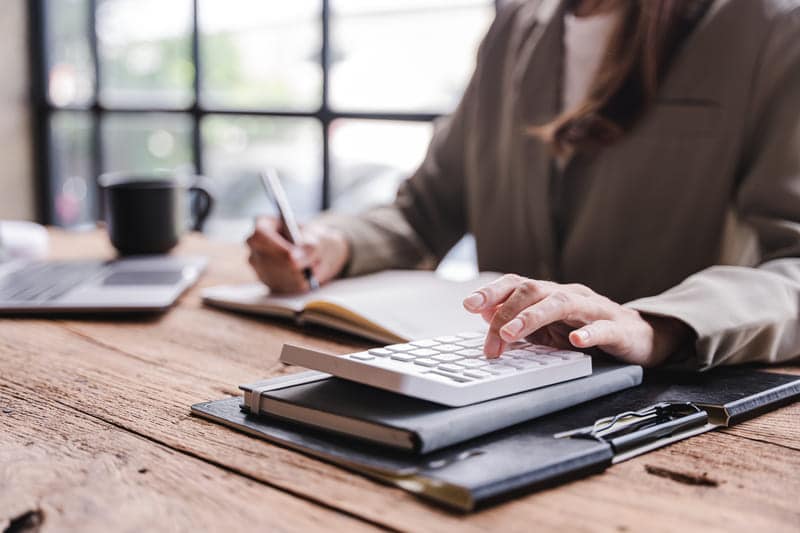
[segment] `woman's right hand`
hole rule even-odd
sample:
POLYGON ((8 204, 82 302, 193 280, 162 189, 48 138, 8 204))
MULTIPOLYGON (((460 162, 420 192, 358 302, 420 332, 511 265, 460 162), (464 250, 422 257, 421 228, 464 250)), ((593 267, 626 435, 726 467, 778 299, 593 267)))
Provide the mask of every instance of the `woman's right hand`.
POLYGON ((343 234, 339 231, 324 225, 311 223, 301 229, 303 239, 299 245, 293 244, 286 238, 281 222, 276 218, 262 217, 257 219, 254 232, 247 240, 250 251, 249 261, 261 281, 277 293, 296 293, 309 291, 310 287, 303 274, 304 269, 310 267, 317 280, 322 284, 338 276, 343 269, 349 257, 349 245, 343 234))

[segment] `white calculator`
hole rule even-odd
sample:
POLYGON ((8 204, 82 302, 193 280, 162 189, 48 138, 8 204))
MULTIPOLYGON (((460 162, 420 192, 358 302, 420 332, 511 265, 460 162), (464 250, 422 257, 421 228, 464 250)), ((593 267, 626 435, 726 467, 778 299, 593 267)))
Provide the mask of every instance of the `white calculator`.
POLYGON ((483 355, 484 334, 470 332, 397 344, 344 355, 334 355, 292 345, 284 345, 280 358, 282 362, 301 366, 367 385, 449 406, 462 406, 590 375, 592 371, 591 357, 583 353, 523 342, 513 343, 499 358, 489 359, 483 355))

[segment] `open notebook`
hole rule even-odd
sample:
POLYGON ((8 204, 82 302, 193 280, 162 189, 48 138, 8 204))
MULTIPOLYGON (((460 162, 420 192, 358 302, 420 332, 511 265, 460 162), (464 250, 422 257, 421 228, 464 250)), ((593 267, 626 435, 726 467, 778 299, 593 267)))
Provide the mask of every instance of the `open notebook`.
POLYGON ((429 338, 466 331, 485 331, 486 325, 480 317, 466 312, 462 306, 462 300, 474 290, 497 278, 500 274, 489 272, 481 273, 477 278, 467 281, 452 281, 437 276, 434 272, 413 270, 391 270, 365 276, 333 281, 310 293, 287 296, 270 296, 268 288, 260 284, 210 287, 203 291, 203 300, 206 304, 232 310, 292 319, 299 324, 307 323, 320 325, 361 336, 382 343, 403 342, 414 339, 429 338))

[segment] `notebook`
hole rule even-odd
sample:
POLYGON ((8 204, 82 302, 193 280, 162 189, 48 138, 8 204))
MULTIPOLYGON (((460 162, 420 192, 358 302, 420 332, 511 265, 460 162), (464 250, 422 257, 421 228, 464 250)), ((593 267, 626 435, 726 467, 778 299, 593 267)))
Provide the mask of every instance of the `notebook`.
POLYGON ((469 331, 486 331, 486 325, 480 317, 463 310, 462 301, 467 295, 500 276, 496 273, 486 272, 469 281, 454 281, 445 279, 430 271, 410 270, 390 270, 364 276, 333 281, 313 292, 297 295, 271 295, 268 288, 261 284, 217 286, 205 289, 202 294, 204 303, 224 309, 290 319, 301 325, 306 323, 324 326, 386 344, 469 331))
POLYGON ((642 367, 595 360, 592 375, 475 404, 454 408, 340 379, 320 372, 304 372, 261 381, 240 387, 244 392, 244 409, 249 413, 271 416, 358 438, 381 445, 413 453, 428 453, 500 429, 640 384, 642 375, 642 367))
POLYGON ((531 491, 552 486, 605 470, 615 464, 677 441, 724 426, 731 425, 796 400, 800 395, 800 378, 796 376, 756 371, 749 368, 721 368, 698 374, 646 374, 641 385, 615 393, 548 415, 423 455, 408 454, 366 442, 269 417, 247 414, 241 410, 242 397, 235 397, 193 405, 191 413, 247 433, 302 452, 388 484, 394 485, 441 505, 467 512, 531 491), (607 427, 611 416, 625 414, 619 436, 591 434, 590 429, 607 427), (664 405, 676 407, 672 415, 659 418, 657 408, 664 405), (630 420, 647 422, 634 427, 630 420))

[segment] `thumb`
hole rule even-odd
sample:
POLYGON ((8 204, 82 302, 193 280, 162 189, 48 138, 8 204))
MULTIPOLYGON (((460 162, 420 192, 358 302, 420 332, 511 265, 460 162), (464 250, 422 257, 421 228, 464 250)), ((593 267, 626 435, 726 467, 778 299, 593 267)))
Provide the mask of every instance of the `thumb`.
POLYGON ((312 265, 312 259, 307 251, 304 246, 293 246, 290 251, 290 258, 294 267, 298 270, 301 270, 308 267, 312 265))

